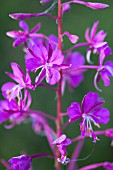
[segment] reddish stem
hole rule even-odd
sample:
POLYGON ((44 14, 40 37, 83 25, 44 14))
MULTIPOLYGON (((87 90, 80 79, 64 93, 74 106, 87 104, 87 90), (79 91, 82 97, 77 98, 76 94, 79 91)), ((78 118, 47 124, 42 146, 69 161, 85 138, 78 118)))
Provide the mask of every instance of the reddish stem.
MULTIPOLYGON (((56 125, 57 131, 57 136, 58 138, 61 134, 61 120, 62 116, 61 118, 62 108, 62 95, 61 91, 62 77, 62 70, 59 70, 60 74, 61 74, 61 78, 58 84, 57 99, 57 121, 56 125)), ((57 19, 58 25, 58 49, 62 51, 62 4, 61 0, 58 0, 58 21, 57 19)), ((61 170, 61 166, 59 162, 56 160, 56 170, 61 170)), ((60 153, 58 149, 56 150, 57 156, 58 157, 60 157, 60 153)))

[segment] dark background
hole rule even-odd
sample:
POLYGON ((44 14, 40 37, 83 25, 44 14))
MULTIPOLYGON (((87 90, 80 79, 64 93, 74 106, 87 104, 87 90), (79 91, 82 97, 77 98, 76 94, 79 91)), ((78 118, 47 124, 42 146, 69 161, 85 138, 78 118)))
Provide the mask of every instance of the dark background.
MULTIPOLYGON (((12 80, 5 75, 5 71, 11 71, 10 62, 16 62, 24 68, 23 59, 24 54, 22 51, 22 45, 16 48, 13 48, 12 45, 13 40, 5 35, 7 31, 12 30, 19 29, 18 25, 18 21, 12 19, 7 16, 11 13, 25 12, 32 13, 44 11, 51 4, 41 6, 38 0, 1 0, 0 5, 0 69, 0 87, 6 82, 12 80)), ((26 152, 30 155, 37 153, 44 152, 51 153, 50 149, 45 137, 38 136, 32 131, 31 124, 23 124, 16 126, 12 129, 8 130, 4 128, 4 124, 0 125, 0 158, 4 158, 6 160, 10 159, 11 157, 20 155, 22 152, 26 152)), ((108 34, 106 41, 108 41, 109 46, 113 49, 113 0, 101 0, 102 3, 107 3, 111 6, 104 10, 96 11, 80 5, 74 4, 73 3, 71 12, 65 14, 63 20, 63 31, 67 30, 73 34, 77 34, 80 38, 80 42, 85 41, 84 34, 86 27, 91 27, 95 21, 100 21, 99 30, 104 29, 108 34)), ((51 91, 44 88, 37 88, 36 92, 32 92, 33 101, 31 108, 44 111, 51 114, 55 116, 56 114, 56 104, 55 93, 51 91)), ((68 107, 72 101, 76 101, 80 102, 85 94, 90 91, 94 91, 97 92, 93 84, 94 71, 90 71, 85 73, 84 83, 83 81, 79 87, 74 90, 72 94, 67 87, 65 94, 63 97, 63 112, 65 112, 67 107, 68 107)), ((78 162, 80 167, 89 164, 99 162, 108 161, 113 162, 113 149, 110 145, 111 140, 106 137, 101 136, 99 141, 96 143, 95 148, 93 153, 87 160, 78 162)), ((27 20, 30 28, 31 28, 40 21, 42 25, 40 32, 48 35, 52 33, 57 35, 57 26, 54 20, 49 18, 44 17, 40 17, 27 20)), ((111 77, 111 83, 110 87, 104 87, 102 80, 99 85, 103 90, 103 92, 99 94, 106 100, 105 106, 110 110, 111 114, 111 118, 110 122, 106 125, 101 125, 101 129, 105 129, 108 127, 113 127, 113 87, 113 80, 111 77)), ((33 170, 54 170, 54 164, 53 160, 45 158, 41 158, 39 159, 33 160, 33 170)), ((87 156, 92 150, 94 146, 91 139, 85 139, 85 144, 79 158, 83 158, 87 156)), ((78 122, 74 123, 67 128, 66 133, 71 139, 79 133, 79 126, 78 122)), ((66 37, 65 37, 64 50, 72 46, 71 45, 66 37)), ((70 157, 75 145, 68 148, 69 157, 70 157)), ((80 49, 81 53, 85 56, 86 48, 80 49)), ((52 13, 55 14, 58 12, 56 7, 52 13)), ((6 169, 0 164, 0 170, 6 169)), ((66 170, 66 165, 61 168, 66 170)), ((112 55, 108 58, 113 60, 112 55)), ((0 98, 3 99, 2 95, 0 95, 0 98)), ((101 170, 103 168, 97 168, 101 170)))

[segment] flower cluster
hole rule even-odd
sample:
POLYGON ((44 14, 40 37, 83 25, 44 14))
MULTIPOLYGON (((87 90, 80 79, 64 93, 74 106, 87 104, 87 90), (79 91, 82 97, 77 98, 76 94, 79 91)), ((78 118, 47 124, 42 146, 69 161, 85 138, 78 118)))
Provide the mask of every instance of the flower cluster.
MULTIPOLYGON (((86 137, 91 137, 95 143, 99 140, 97 136, 104 135, 113 140, 113 130, 112 128, 100 131, 95 131, 93 126, 100 128, 100 124, 107 124, 110 120, 110 111, 106 108, 103 107, 104 99, 99 97, 98 93, 90 91, 83 98, 81 104, 77 102, 72 102, 70 106, 67 106, 67 112, 63 113, 62 110, 62 98, 65 91, 66 81, 71 92, 80 85, 85 77, 84 73, 91 69, 96 70, 94 78, 94 84, 97 91, 102 91, 98 86, 98 82, 102 79, 105 87, 110 85, 110 77, 113 77, 113 62, 107 59, 112 54, 112 50, 109 46, 105 39, 107 35, 103 29, 97 32, 99 21, 96 21, 91 28, 87 28, 85 32, 85 42, 79 43, 79 36, 66 31, 62 32, 62 17, 66 11, 67 12, 71 10, 71 3, 80 4, 92 9, 97 10, 103 9, 108 7, 107 4, 91 2, 87 2, 80 0, 72 0, 68 2, 62 3, 61 0, 54 0, 53 2, 50 0, 40 0, 41 5, 51 4, 49 8, 46 11, 33 14, 29 13, 25 13, 9 14, 14 19, 19 19, 19 26, 21 30, 8 31, 6 34, 14 40, 13 47, 16 47, 22 44, 23 48, 25 64, 25 71, 15 62, 11 62, 11 68, 13 73, 7 72, 5 73, 15 82, 7 82, 1 87, 2 94, 5 99, 0 101, 0 123, 9 121, 10 125, 5 125, 5 128, 12 128, 16 125, 21 123, 28 119, 32 124, 32 128, 37 135, 46 136, 47 140, 52 151, 52 154, 44 153, 39 153, 31 156, 27 155, 23 155, 9 159, 8 163, 0 159, 0 161, 4 166, 10 170, 32 170, 31 163, 34 158, 45 157, 55 159, 55 164, 56 170, 61 170, 61 164, 69 164, 68 170, 72 170, 76 167, 74 163, 79 155, 82 148, 81 142, 77 144, 71 158, 67 158, 67 146, 68 146, 77 141, 82 140, 86 137), (41 86, 47 88, 56 92, 57 108, 57 116, 55 117, 39 110, 31 110, 30 107, 32 102, 31 91, 34 91, 41 86), (42 28, 40 22, 29 31, 28 24, 23 20, 38 16, 46 16, 55 20, 58 25, 58 37, 53 34, 48 36, 39 32, 42 28), (65 129, 68 125, 71 126, 71 122, 75 122, 80 119, 80 127, 81 135, 73 139, 68 138, 64 132, 65 129), (65 51, 64 50, 64 36, 66 35, 70 42, 75 45, 65 51), (56 16, 51 15, 51 9, 52 11, 58 2, 58 15, 56 16), (86 55, 84 55, 75 49, 81 47, 86 47, 86 55), (52 129, 47 119, 49 119, 55 123, 56 128, 52 129), (95 66, 91 59, 92 56, 97 57, 98 62, 95 66), (63 121, 63 116, 69 116, 69 121, 64 123, 65 119, 63 121), (34 74, 34 78, 30 75, 34 74), (88 65, 85 65, 87 61, 88 65)), ((107 170, 113 170, 113 163, 107 162, 90 165, 81 168, 78 170, 87 170, 93 168, 103 167, 107 170)))

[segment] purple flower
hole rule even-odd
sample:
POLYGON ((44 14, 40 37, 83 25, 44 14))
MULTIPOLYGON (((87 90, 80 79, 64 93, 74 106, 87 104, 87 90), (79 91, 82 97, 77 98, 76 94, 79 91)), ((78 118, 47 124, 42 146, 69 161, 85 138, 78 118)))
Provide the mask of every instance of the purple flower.
POLYGON ((104 165, 105 170, 113 170, 113 163, 107 162, 105 162, 104 165))
POLYGON ((71 67, 63 71, 63 75, 62 86, 62 91, 63 93, 66 84, 66 80, 67 80, 69 85, 69 89, 71 90, 76 87, 81 83, 83 79, 83 75, 82 71, 78 70, 77 71, 76 69, 83 65, 84 65, 85 61, 84 57, 78 52, 74 52, 74 53, 69 54, 66 59, 65 62, 67 64, 71 64, 71 67), (73 70, 76 70, 76 71, 75 73, 73 70), (72 70, 74 72, 71 72, 72 70))
POLYGON ((40 23, 38 24, 37 24, 30 32, 27 24, 25 21, 21 21, 20 20, 19 25, 23 30, 24 31, 19 30, 19 31, 16 30, 7 32, 6 34, 10 37, 14 39, 13 47, 14 46, 15 47, 21 44, 26 42, 30 37, 37 36, 33 33, 37 33, 35 32, 39 31, 40 27, 40 23))
POLYGON ((59 163, 60 161, 62 164, 66 164, 70 162, 70 159, 66 157, 67 153, 66 148, 66 146, 70 145, 72 143, 70 139, 65 136, 67 135, 64 134, 62 135, 54 141, 53 140, 53 144, 57 145, 58 148, 60 152, 61 156, 62 157, 57 159, 59 163))
POLYGON ((30 156, 22 155, 20 156, 11 158, 8 162, 11 163, 11 168, 12 166, 13 170, 29 170, 29 169, 31 166, 31 162, 32 160, 30 156))
POLYGON ((13 71, 13 74, 8 72, 5 73, 11 78, 18 83, 19 84, 17 84, 10 82, 6 83, 3 85, 1 91, 2 89, 2 93, 5 98, 9 99, 9 101, 17 97, 20 100, 22 98, 22 94, 21 90, 24 89, 29 89, 27 88, 33 89, 33 86, 31 82, 31 79, 28 72, 27 71, 25 75, 24 73, 20 66, 16 63, 11 63, 11 67, 13 71))
POLYGON ((94 132, 92 126, 92 122, 95 126, 100 127, 99 124, 105 124, 109 122, 109 118, 110 114, 108 109, 104 108, 102 108, 102 106, 104 102, 102 99, 99 99, 98 94, 99 93, 89 92, 84 97, 82 101, 81 107, 80 108, 80 104, 76 102, 73 102, 69 108, 67 110, 70 120, 68 121, 72 122, 75 121, 79 119, 82 119, 81 123, 80 121, 80 126, 81 134, 83 138, 87 135, 93 138, 94 138, 94 142, 96 142, 97 138, 94 132))
POLYGON ((40 73, 39 74, 35 79, 36 85, 39 85, 45 77, 48 84, 53 85, 57 83, 60 79, 61 78, 60 76, 59 69, 65 69, 69 67, 71 65, 62 64, 64 59, 64 57, 61 52, 62 51, 55 49, 57 50, 52 50, 51 46, 49 46, 49 50, 48 50, 42 45, 39 46, 39 47, 35 44, 34 44, 31 49, 28 50, 30 51, 26 56, 26 69, 27 67, 28 71, 32 71, 36 72, 37 70, 41 69, 40 73))
POLYGON ((90 61, 91 52, 93 51, 95 53, 99 53, 99 55, 101 51, 103 51, 106 57, 112 53, 111 49, 108 45, 107 42, 104 42, 105 36, 106 38, 106 33, 102 30, 100 30, 97 34, 97 30, 99 22, 97 22, 99 21, 95 22, 91 30, 91 32, 89 28, 87 28, 85 33, 85 37, 89 45, 89 49, 87 51, 86 57, 88 62, 91 64, 93 63, 90 61))
POLYGON ((102 91, 98 86, 97 83, 99 82, 100 78, 101 77, 104 83, 104 86, 109 86, 110 84, 110 78, 108 77, 113 77, 113 62, 112 61, 108 61, 104 63, 104 66, 103 64, 104 58, 105 60, 105 55, 103 51, 101 51, 99 58, 99 64, 97 72, 94 79, 94 84, 97 90, 102 91))
POLYGON ((12 124, 12 126, 5 126, 8 127, 13 127, 13 125, 18 124, 28 116, 28 114, 24 114, 26 110, 27 111, 28 111, 31 104, 31 97, 30 93, 26 90, 24 93, 24 99, 17 102, 17 101, 13 99, 14 100, 8 101, 10 100, 1 100, 0 103, 0 123, 4 122, 9 119, 10 119, 10 120, 12 124))

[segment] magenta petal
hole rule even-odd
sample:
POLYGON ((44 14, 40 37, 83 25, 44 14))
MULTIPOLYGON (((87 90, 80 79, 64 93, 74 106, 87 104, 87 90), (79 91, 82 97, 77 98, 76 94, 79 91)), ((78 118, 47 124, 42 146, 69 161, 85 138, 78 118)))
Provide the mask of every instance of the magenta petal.
POLYGON ((39 23, 30 31, 30 35, 32 33, 38 32, 41 26, 41 24, 39 23))
POLYGON ((2 86, 1 91, 2 89, 2 94, 6 99, 7 97, 8 93, 7 95, 8 90, 11 90, 14 86, 15 88, 16 84, 11 82, 7 82, 9 83, 6 83, 2 86))
POLYGON ((99 21, 98 21, 94 23, 91 30, 90 35, 90 36, 92 40, 95 36, 99 23, 99 21))
POLYGON ((40 46, 37 46, 37 44, 35 44, 31 46, 31 49, 29 49, 29 53, 36 59, 37 59, 37 63, 38 62, 44 63, 43 64, 47 62, 48 57, 48 53, 46 48, 41 44, 40 46))
POLYGON ((74 69, 82 65, 84 65, 85 61, 85 60, 84 56, 80 55, 82 54, 78 52, 76 52, 72 53, 68 58, 67 56, 67 62, 65 63, 68 63, 72 65, 70 68, 70 69, 74 69))
POLYGON ((31 96, 28 90, 25 89, 24 92, 24 97, 23 102, 24 110, 28 110, 31 104, 32 100, 31 96))
POLYGON ((66 135, 64 134, 62 135, 53 142, 53 144, 59 145, 60 144, 66 139, 66 135))
MULTIPOLYGON (((97 40, 98 44, 99 42, 103 43, 107 43, 105 42, 103 42, 106 36, 106 33, 102 30, 101 30, 95 35, 94 39, 95 43, 97 40)), ((104 46, 102 45, 104 44, 100 45, 100 46, 104 46)))
POLYGON ((15 81, 20 84, 23 84, 23 79, 19 77, 17 77, 13 74, 8 72, 6 72, 7 75, 15 81))
POLYGON ((90 92, 88 93, 84 96, 84 97, 82 101, 82 112, 84 113, 88 113, 94 109, 101 106, 102 105, 104 101, 101 99, 99 99, 98 93, 90 92))
POLYGON ((11 65, 11 67, 13 71, 13 73, 16 77, 21 78, 24 76, 24 73, 20 66, 16 63, 14 62, 12 62, 11 65))
POLYGON ((23 31, 19 31, 13 30, 15 31, 10 31, 5 34, 10 37, 15 39, 16 38, 23 36, 25 36, 25 33, 23 31))
POLYGON ((64 56, 62 54, 60 50, 54 50, 51 57, 50 57, 49 61, 51 64, 55 64, 59 65, 62 64, 63 60, 64 60, 64 56))
POLYGON ((39 64, 41 63, 37 60, 33 58, 29 58, 31 59, 27 59, 26 62, 26 66, 27 70, 31 71, 35 71, 40 68, 41 68, 42 64, 39 64))
POLYGON ((110 80, 107 73, 106 72, 102 72, 101 70, 101 76, 105 86, 109 86, 110 84, 110 80))
POLYGON ((71 144, 72 142, 69 138, 65 138, 67 139, 63 142, 63 145, 67 146, 71 144))
POLYGON ((67 108, 68 115, 70 119, 69 121, 72 122, 77 120, 81 118, 82 116, 80 105, 79 103, 75 102, 73 102, 69 108, 67 108))
POLYGON ((16 47, 20 45, 22 43, 26 42, 27 40, 27 38, 25 37, 21 38, 23 37, 19 38, 18 38, 13 42, 13 46, 16 47))
POLYGON ((45 60, 47 60, 47 58, 48 56, 47 57, 48 53, 47 55, 47 50, 45 48, 44 49, 42 45, 40 45, 40 49, 37 45, 38 44, 33 44, 32 46, 31 44, 31 49, 28 49, 28 56, 30 56, 26 58, 31 58, 32 55, 32 58, 36 58, 38 62, 44 63, 45 60), (44 55, 45 53, 46 57, 44 55), (46 58, 46 59, 45 59, 45 58, 46 58))
POLYGON ((110 76, 113 76, 113 62, 111 61, 107 61, 104 65, 107 73, 109 77, 110 76))
POLYGON ((88 43, 90 43, 91 40, 89 35, 90 29, 88 27, 85 32, 85 37, 88 43))
POLYGON ((110 118, 110 113, 108 109, 104 108, 98 108, 100 109, 96 109, 92 114, 93 120, 95 120, 96 123, 101 124, 107 124, 109 122, 110 118))
POLYGON ((6 100, 0 100, 0 112, 2 109, 5 110, 3 109, 8 110, 9 106, 8 108, 8 101, 6 100))
POLYGON ((26 72, 26 75, 25 80, 26 84, 31 85, 32 81, 31 83, 31 79, 30 76, 28 72, 26 72))
POLYGON ((83 79, 83 75, 81 74, 76 75, 74 76, 75 75, 70 75, 68 81, 69 79, 69 86, 70 90, 76 87, 81 83, 83 79))
POLYGON ((53 68, 49 68, 46 72, 46 79, 47 83, 51 85, 55 85, 60 79, 60 75, 59 71, 53 68))
POLYGON ((10 116, 11 115, 6 112, 0 110, 0 123, 2 123, 6 121, 10 116))
POLYGON ((3 110, 8 110, 8 101, 6 100, 1 100, 0 103, 0 123, 5 122, 9 117, 11 115, 3 110))
POLYGON ((27 34, 29 30, 29 28, 26 22, 22 20, 19 22, 19 25, 27 34))
POLYGON ((44 62, 47 62, 48 56, 48 52, 46 48, 42 45, 40 45, 40 50, 42 54, 42 59, 43 57, 44 62))

